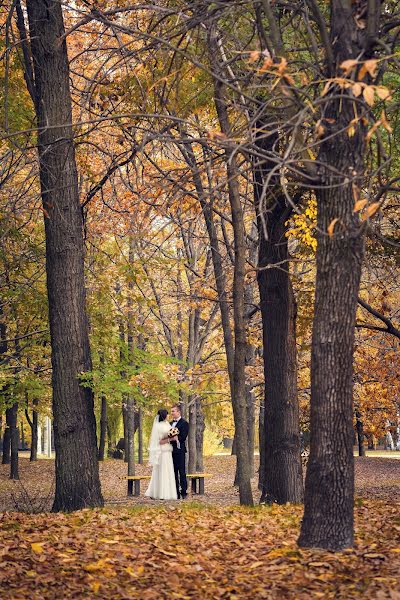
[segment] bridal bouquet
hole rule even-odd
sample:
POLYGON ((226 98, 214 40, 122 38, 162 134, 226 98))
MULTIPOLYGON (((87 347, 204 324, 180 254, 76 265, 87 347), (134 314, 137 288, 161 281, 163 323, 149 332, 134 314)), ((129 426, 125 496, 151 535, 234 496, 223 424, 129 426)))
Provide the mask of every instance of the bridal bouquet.
POLYGON ((168 433, 168 437, 174 437, 179 435, 179 429, 176 427, 172 427, 168 433))

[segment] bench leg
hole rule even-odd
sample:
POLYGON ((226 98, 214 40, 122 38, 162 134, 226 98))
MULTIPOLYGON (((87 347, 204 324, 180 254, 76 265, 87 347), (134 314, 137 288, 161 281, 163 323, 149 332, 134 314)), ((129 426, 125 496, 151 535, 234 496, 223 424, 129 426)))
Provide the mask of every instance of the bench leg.
POLYGON ((134 483, 134 496, 140 496, 140 480, 135 480, 134 483))
POLYGON ((192 478, 191 486, 192 488, 192 494, 197 494, 197 478, 192 478))
POLYGON ((201 477, 199 479, 199 493, 200 495, 204 495, 204 479, 205 478, 201 477))
POLYGON ((132 496, 133 494, 133 480, 128 480, 128 489, 127 494, 128 496, 132 496))

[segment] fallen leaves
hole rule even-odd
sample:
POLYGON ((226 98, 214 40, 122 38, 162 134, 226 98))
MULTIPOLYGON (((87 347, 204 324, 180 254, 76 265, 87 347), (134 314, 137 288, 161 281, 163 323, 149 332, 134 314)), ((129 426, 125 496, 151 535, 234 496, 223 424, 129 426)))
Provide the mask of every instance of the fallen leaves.
POLYGON ((63 598, 96 597, 118 600, 124 598, 268 598, 347 598, 376 597, 379 591, 386 593, 399 590, 398 572, 400 568, 399 535, 394 528, 398 519, 400 504, 366 500, 357 510, 356 517, 358 534, 355 549, 339 553, 298 548, 296 544, 302 510, 301 506, 266 506, 253 508, 200 506, 193 504, 181 504, 173 512, 164 506, 111 509, 100 509, 68 515, 48 514, 35 515, 4 513, 1 524, 7 524, 17 518, 20 525, 18 532, 8 527, 2 529, 2 548, 8 547, 7 553, 0 555, 2 598, 39 598, 45 600, 56 597, 56 590, 63 589, 63 598), (44 564, 32 557, 32 544, 44 545, 49 558, 44 564), (105 532, 119 543, 111 545, 103 542, 105 532), (67 550, 73 554, 74 562, 65 564, 64 559, 67 550), (43 541, 36 541, 39 535, 43 541))
MULTIPOLYGON (((302 512, 302 506, 259 506, 253 509, 238 507, 236 490, 232 487, 234 457, 216 456, 206 460, 205 468, 215 475, 206 485, 207 495, 199 502, 162 504, 151 502, 144 497, 127 500, 125 484, 117 478, 127 468, 122 461, 107 461, 100 467, 105 498, 119 505, 99 510, 86 510, 71 514, 29 514, 5 512, 0 518, 0 586, 4 600, 19 599, 48 600, 60 597, 60 589, 64 598, 94 598, 121 600, 125 598, 164 599, 264 598, 269 599, 350 598, 395 598, 400 591, 400 502, 393 499, 400 493, 400 461, 381 458, 356 459, 356 478, 358 499, 356 505, 356 547, 340 553, 300 549, 296 544, 302 512)), ((25 478, 33 469, 45 479, 51 477, 53 466, 48 460, 32 466, 22 460, 21 473, 25 478)), ((5 468, 0 470, 3 484, 7 484, 5 468)), ((138 466, 139 471, 147 472, 147 467, 138 466)))

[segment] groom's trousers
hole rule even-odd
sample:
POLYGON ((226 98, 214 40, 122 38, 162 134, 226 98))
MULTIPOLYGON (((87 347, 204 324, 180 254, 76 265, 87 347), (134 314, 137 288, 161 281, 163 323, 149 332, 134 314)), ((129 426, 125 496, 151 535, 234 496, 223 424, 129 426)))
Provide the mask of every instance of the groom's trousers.
POLYGON ((175 476, 178 497, 181 495, 186 497, 187 493, 187 480, 186 476, 185 453, 183 452, 174 452, 172 456, 173 456, 173 460, 175 476))

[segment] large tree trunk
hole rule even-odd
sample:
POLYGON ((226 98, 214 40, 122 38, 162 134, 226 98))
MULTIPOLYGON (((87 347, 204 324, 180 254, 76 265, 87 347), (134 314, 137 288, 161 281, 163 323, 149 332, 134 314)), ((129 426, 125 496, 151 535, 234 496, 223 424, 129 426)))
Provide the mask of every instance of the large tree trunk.
POLYGON ((97 457, 96 426, 92 390, 79 384, 79 374, 91 370, 91 364, 85 294, 82 213, 79 201, 78 182, 73 138, 71 100, 69 85, 69 68, 61 4, 53 0, 27 0, 31 45, 35 83, 35 102, 38 124, 38 145, 40 164, 40 178, 46 237, 46 265, 52 359, 53 410, 56 459, 56 486, 53 511, 70 510, 103 505, 100 484, 97 457))
MULTIPOLYGON (((285 199, 280 190, 278 181, 270 182, 277 187, 271 190, 266 198, 262 198, 264 182, 272 165, 267 159, 258 158, 254 170, 254 185, 259 237, 258 280, 263 331, 263 354, 265 379, 264 422, 264 431, 260 438, 260 444, 264 443, 264 448, 260 448, 261 457, 259 482, 262 487, 261 501, 283 503, 289 502, 300 503, 303 498, 303 488, 297 383, 296 342, 296 305, 289 272, 289 257, 286 232, 291 207, 287 207, 285 199)), ((258 121, 256 143, 261 153, 267 154, 272 148, 276 140, 275 136, 266 136, 264 123, 258 121)))
MULTIPOLYGON (((366 126, 360 121, 356 122, 353 136, 348 135, 348 126, 355 116, 353 98, 350 92, 335 87, 332 91, 334 98, 327 97, 324 125, 325 130, 318 157, 319 171, 323 182, 316 191, 318 207, 318 233, 316 288, 312 344, 311 379, 311 428, 310 453, 306 475, 305 508, 299 541, 300 546, 339 550, 353 545, 354 468, 353 447, 353 353, 356 309, 364 248, 364 230, 354 209, 355 197, 349 172, 358 186, 362 187, 363 176, 366 126), (328 226, 338 219, 332 234, 327 236, 328 226)), ((331 40, 337 66, 347 59, 361 58, 362 52, 357 41, 362 32, 357 29, 350 4, 341 0, 331 0, 331 40)), ((357 115, 363 109, 359 105, 357 115)))

